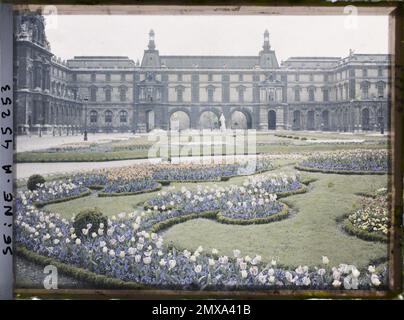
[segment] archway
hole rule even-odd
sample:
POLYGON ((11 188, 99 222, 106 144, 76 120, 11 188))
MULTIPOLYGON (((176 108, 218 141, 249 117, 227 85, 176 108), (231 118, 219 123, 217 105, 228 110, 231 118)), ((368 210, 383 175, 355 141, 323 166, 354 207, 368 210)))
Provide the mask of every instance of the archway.
POLYGON ((322 130, 327 131, 330 129, 329 116, 329 112, 328 110, 324 110, 322 113, 322 130))
POLYGON ((270 110, 268 114, 268 129, 271 130, 276 130, 276 111, 272 110, 270 110))
POLYGON ((301 128, 301 112, 299 110, 295 110, 293 113, 293 122, 292 129, 295 130, 300 130, 301 128))
POLYGON ((146 131, 148 132, 154 129, 155 127, 155 114, 153 110, 151 110, 146 112, 146 131))
POLYGON ((315 112, 313 110, 309 110, 311 111, 308 111, 307 116, 307 130, 315 130, 315 112))
POLYGON ((200 116, 199 120, 199 124, 201 129, 218 129, 219 127, 219 118, 214 112, 210 111, 203 111, 200 116))
POLYGON ((231 117, 231 129, 251 129, 252 127, 252 123, 250 114, 246 112, 235 110, 237 111, 232 112, 231 117))
POLYGON ((369 129, 370 131, 370 117, 369 110, 368 108, 364 108, 362 111, 362 130, 368 131, 369 129))
POLYGON ((190 118, 188 114, 186 112, 182 111, 176 111, 171 114, 170 119, 170 130, 185 130, 190 128, 190 118))

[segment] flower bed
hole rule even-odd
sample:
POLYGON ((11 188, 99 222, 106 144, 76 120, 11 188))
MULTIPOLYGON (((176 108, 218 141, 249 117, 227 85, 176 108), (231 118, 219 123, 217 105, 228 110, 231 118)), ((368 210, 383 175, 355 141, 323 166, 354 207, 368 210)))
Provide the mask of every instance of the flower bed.
POLYGON ((378 195, 375 197, 363 197, 362 200, 361 208, 348 215, 346 219, 343 223, 343 227, 345 231, 362 239, 366 240, 387 242, 387 238, 389 221, 389 215, 388 211, 389 205, 386 195, 378 195))
POLYGON ((202 214, 216 212, 217 214, 211 217, 222 223, 237 224, 248 224, 267 223, 283 219, 288 216, 289 211, 286 205, 278 201, 277 193, 285 196, 306 191, 305 187, 301 184, 296 176, 291 177, 270 175, 262 175, 252 177, 246 180, 242 186, 214 187, 207 187, 203 188, 199 186, 193 191, 184 187, 179 191, 161 192, 155 197, 147 201, 144 206, 149 212, 144 218, 142 226, 145 230, 152 228, 154 224, 160 224, 166 220, 184 222, 178 217, 197 218, 202 214))
POLYGON ((56 203, 66 201, 85 196, 91 194, 91 191, 80 183, 76 184, 69 179, 64 180, 60 180, 38 185, 38 189, 33 191, 27 190, 24 192, 18 192, 23 201, 28 202, 28 201, 32 202, 35 206, 40 207, 53 203, 56 203))
POLYGON ((16 197, 16 240, 26 254, 40 262, 50 261, 58 263, 62 269, 84 279, 93 281, 99 285, 129 285, 135 288, 136 284, 149 287, 186 289, 256 289, 368 289, 386 286, 386 270, 377 271, 372 266, 367 270, 358 270, 355 266, 343 264, 332 268, 328 266, 328 259, 323 257, 323 266, 311 268, 304 266, 293 268, 278 267, 275 260, 269 265, 262 262, 260 256, 241 256, 240 251, 234 249, 234 257, 219 255, 216 249, 206 253, 201 246, 194 253, 187 250, 181 251, 165 246, 163 238, 155 233, 149 233, 141 229, 143 217, 135 214, 121 214, 108 220, 108 225, 100 225, 98 231, 78 238, 71 221, 63 218, 56 214, 43 212, 34 208, 30 198, 25 203, 21 197, 16 197))
POLYGON ((388 170, 388 152, 385 150, 351 150, 349 151, 342 151, 322 153, 318 153, 308 157, 308 158, 295 167, 300 170, 329 173, 346 174, 385 174, 388 170))

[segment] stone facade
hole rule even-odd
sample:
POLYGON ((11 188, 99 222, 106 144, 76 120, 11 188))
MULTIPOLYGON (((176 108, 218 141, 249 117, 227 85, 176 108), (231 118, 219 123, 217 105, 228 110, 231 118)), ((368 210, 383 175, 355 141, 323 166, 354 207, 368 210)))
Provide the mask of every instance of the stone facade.
POLYGON ((346 58, 332 57, 292 57, 279 64, 275 52, 270 46, 269 33, 265 31, 262 49, 257 56, 163 56, 156 48, 154 31, 150 32, 148 46, 140 63, 123 56, 79 56, 64 62, 53 58, 43 30, 43 19, 39 14, 20 14, 16 27, 17 67, 18 125, 22 133, 40 126, 50 128, 64 126, 77 129, 86 125, 90 132, 113 132, 122 131, 145 132, 155 129, 214 129, 220 126, 219 117, 223 114, 228 128, 267 130, 278 130, 371 131, 389 127, 389 78, 390 56, 379 54, 355 54, 351 51, 346 58), (38 85, 38 76, 31 81, 33 70, 42 76, 42 86, 38 85), (37 39, 34 32, 28 31, 38 24, 41 36, 37 39))

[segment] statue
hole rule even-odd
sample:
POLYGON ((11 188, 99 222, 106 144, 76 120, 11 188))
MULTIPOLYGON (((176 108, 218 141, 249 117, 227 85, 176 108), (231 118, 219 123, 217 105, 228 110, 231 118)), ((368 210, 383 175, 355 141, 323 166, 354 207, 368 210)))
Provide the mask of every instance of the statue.
POLYGON ((220 122, 220 129, 221 131, 225 131, 226 130, 226 126, 224 114, 222 113, 219 120, 220 122))

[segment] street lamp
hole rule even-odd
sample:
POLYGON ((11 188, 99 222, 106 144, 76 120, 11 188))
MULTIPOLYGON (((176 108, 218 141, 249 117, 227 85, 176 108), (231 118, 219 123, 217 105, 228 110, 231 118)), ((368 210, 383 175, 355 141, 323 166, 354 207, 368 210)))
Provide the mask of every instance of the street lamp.
POLYGON ((87 133, 87 106, 88 98, 86 95, 83 100, 84 102, 85 111, 84 132, 84 141, 87 141, 88 140, 87 133))

